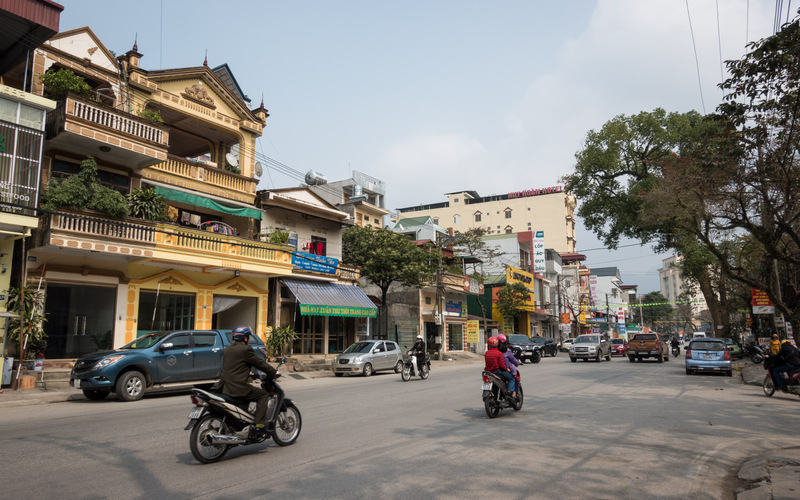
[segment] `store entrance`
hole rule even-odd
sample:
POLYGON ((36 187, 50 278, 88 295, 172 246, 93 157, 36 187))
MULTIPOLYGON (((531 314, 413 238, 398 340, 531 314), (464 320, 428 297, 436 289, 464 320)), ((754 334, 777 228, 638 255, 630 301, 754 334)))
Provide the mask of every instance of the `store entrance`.
POLYGON ((47 345, 44 356, 49 359, 73 358, 99 350, 111 349, 113 345, 114 311, 116 299, 116 287, 61 284, 48 284, 46 294, 45 313, 47 320, 44 324, 44 329, 47 334, 47 345))

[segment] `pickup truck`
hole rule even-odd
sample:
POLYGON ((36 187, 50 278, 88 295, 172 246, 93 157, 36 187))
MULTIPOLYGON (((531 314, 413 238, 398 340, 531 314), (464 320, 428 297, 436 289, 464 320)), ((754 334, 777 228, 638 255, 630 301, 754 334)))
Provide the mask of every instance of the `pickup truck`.
MULTIPOLYGON (((220 377, 222 366, 222 350, 232 343, 231 330, 185 330, 180 331, 154 332, 143 336, 115 350, 96 352, 79 357, 73 366, 70 378, 70 385, 81 390, 89 400, 103 400, 113 391, 121 401, 133 401, 141 399, 147 389, 175 387, 193 385, 211 385, 220 377)), ((259 356, 266 359, 266 348, 258 336, 252 335, 249 342, 259 356)))
POLYGON ((637 358, 640 362, 644 359, 653 357, 657 358, 658 362, 669 361, 669 345, 656 333, 637 333, 629 340, 627 354, 630 362, 634 362, 637 358))

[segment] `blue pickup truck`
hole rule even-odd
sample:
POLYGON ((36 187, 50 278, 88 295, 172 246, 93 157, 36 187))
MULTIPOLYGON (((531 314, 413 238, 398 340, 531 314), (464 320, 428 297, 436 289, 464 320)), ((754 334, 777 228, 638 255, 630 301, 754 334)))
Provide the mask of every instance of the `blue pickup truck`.
MULTIPOLYGON (((115 350, 91 353, 78 358, 71 372, 70 385, 81 390, 88 399, 103 400, 113 391, 121 401, 133 401, 141 399, 147 389, 176 387, 180 386, 212 384, 220 377, 222 366, 222 350, 232 343, 231 330, 185 330, 180 331, 154 332, 143 336, 115 350)), ((266 347, 259 337, 252 335, 249 342, 257 354, 266 360, 266 347)))

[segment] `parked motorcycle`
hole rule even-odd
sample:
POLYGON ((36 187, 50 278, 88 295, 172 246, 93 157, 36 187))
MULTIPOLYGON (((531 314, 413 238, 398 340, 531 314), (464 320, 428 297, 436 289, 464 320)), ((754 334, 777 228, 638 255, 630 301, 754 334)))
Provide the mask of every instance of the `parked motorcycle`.
POLYGON ((422 367, 417 367, 417 357, 410 351, 406 351, 404 354, 403 366, 401 370, 401 377, 403 381, 408 381, 417 372, 422 380, 427 379, 430 371, 430 356, 426 354, 425 357, 425 361, 422 367))
POLYGON ((189 413, 190 422, 184 430, 191 430, 190 439, 190 448, 193 455, 200 462, 206 464, 219 461, 233 446, 260 443, 271 437, 279 446, 287 446, 293 444, 299 436, 302 423, 300 412, 291 399, 285 397, 285 393, 276 382, 259 372, 262 388, 270 394, 267 412, 267 426, 264 431, 256 430, 254 424, 255 403, 240 400, 226 395, 209 392, 198 388, 192 390, 191 402, 195 405, 189 413))
POLYGON ((523 391, 520 380, 519 371, 516 378, 517 384, 516 392, 517 396, 515 400, 509 402, 510 396, 507 389, 507 384, 505 380, 499 376, 491 372, 483 371, 482 375, 483 379, 482 388, 482 398, 484 402, 486 414, 490 418, 496 418, 499 414, 500 410, 508 408, 512 408, 516 411, 521 410, 523 403, 523 391))
MULTIPOLYGON (((765 395, 770 397, 776 392, 777 388, 774 377, 773 370, 775 368, 774 364, 775 357, 767 355, 764 359, 764 367, 767 373, 763 382, 762 387, 765 395)), ((782 391, 788 393, 800 396, 800 370, 796 370, 789 373, 783 373, 784 379, 786 386, 782 391)))
POLYGON ((765 354, 768 354, 763 348, 758 345, 754 344, 748 344, 744 346, 744 353, 746 356, 750 356, 751 361, 754 363, 760 363, 765 360, 765 354))

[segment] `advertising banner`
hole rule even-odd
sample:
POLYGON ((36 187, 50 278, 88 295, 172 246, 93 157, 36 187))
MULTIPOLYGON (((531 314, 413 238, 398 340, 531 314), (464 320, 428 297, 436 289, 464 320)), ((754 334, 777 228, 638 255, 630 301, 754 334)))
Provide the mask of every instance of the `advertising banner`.
POLYGON ((476 320, 468 320, 466 323, 466 343, 479 343, 479 322, 476 320))
POLYGON ((764 291, 753 288, 751 289, 753 314, 774 314, 775 311, 774 306, 768 296, 764 291))
POLYGON ((534 270, 535 273, 542 273, 546 272, 544 231, 536 231, 533 240, 533 248, 534 270))

